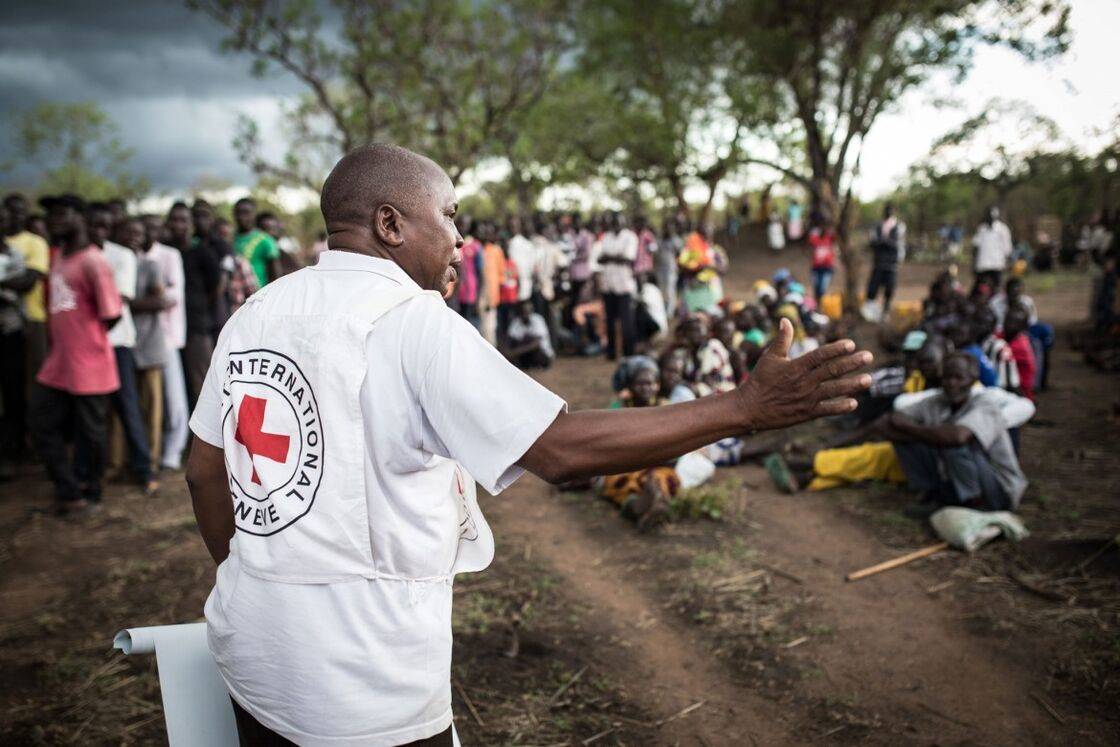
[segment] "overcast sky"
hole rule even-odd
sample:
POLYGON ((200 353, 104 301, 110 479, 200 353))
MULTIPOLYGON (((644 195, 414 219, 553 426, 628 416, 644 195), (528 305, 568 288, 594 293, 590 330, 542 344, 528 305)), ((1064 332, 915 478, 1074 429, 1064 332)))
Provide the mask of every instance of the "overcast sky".
MULTIPOLYGON (((231 143, 238 112, 257 117, 275 148, 279 101, 300 91, 298 83, 284 76, 257 79, 249 74, 249 58, 220 52, 221 28, 202 14, 192 12, 175 0, 68 2, 45 0, 4 0, 0 14, 0 163, 12 159, 11 122, 20 110, 40 100, 97 101, 119 124, 124 142, 137 151, 132 166, 162 192, 176 193, 209 176, 241 184, 251 184, 251 174, 238 162, 231 143)), ((1075 143, 1090 146, 1092 129, 1106 129, 1120 109, 1120 87, 1116 75, 1116 29, 1120 27, 1120 3, 1115 0, 1074 0, 1073 25, 1075 36, 1072 52, 1060 62, 1029 67, 1009 53, 985 49, 976 56, 976 67, 964 86, 936 85, 933 90, 911 95, 894 111, 881 118, 870 135, 863 156, 859 191, 868 197, 891 189, 910 163, 924 154, 930 142, 994 96, 1023 99, 1056 120, 1075 143), (931 103, 934 96, 952 93, 962 103, 960 108, 938 108, 931 103)))

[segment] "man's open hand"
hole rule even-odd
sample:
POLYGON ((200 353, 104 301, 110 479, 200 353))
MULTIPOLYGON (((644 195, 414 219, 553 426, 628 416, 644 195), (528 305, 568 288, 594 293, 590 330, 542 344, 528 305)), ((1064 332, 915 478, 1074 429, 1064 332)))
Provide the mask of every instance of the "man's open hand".
POLYGON ((855 352, 855 344, 850 340, 842 340, 822 347, 792 361, 788 355, 793 336, 792 323, 782 318, 776 337, 764 352, 752 372, 749 381, 736 390, 744 414, 745 431, 783 428, 818 417, 847 413, 855 409, 857 404, 852 396, 868 388, 872 378, 867 374, 848 376, 872 362, 872 355, 865 351, 855 352))

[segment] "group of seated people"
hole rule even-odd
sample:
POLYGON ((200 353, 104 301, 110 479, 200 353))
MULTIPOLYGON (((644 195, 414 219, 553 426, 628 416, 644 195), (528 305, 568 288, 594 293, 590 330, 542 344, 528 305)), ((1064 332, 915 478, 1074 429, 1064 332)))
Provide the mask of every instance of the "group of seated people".
POLYGON ((906 510, 909 515, 924 518, 943 506, 961 506, 983 510, 1017 510, 1028 484, 1019 462, 1019 430, 1034 414, 1036 393, 1045 388, 1048 352, 1053 340, 1053 329, 1039 322, 1034 302, 1024 294, 1021 278, 1010 278, 1001 294, 979 282, 967 296, 948 272, 933 281, 919 327, 908 332, 902 342, 903 362, 875 370, 871 389, 863 397, 851 430, 832 438, 821 449, 807 449, 787 441, 764 461, 776 485, 783 491, 820 490, 872 480, 906 484, 922 498, 906 510))
MULTIPOLYGON (((796 335, 790 355, 797 356, 816 348, 828 330, 829 320, 818 313, 813 301, 787 270, 780 270, 771 281, 756 283, 754 303, 727 301, 705 312, 684 312, 669 335, 665 336, 658 350, 623 359, 611 377, 616 396, 611 408, 656 406, 677 403, 732 390, 746 381, 782 317, 792 321, 796 335)), ((568 488, 593 487, 645 531, 668 521, 672 499, 683 488, 693 488, 711 479, 717 467, 738 464, 744 455, 743 439, 727 438, 681 457, 673 463, 616 475, 603 476, 583 484, 572 484, 568 488)))
MULTIPOLYGON (((668 520, 674 495, 710 480, 717 467, 760 458, 782 491, 821 490, 873 480, 907 485, 922 496, 906 513, 924 518, 946 504, 985 510, 1017 510, 1028 484, 1018 459, 1020 428, 1034 416, 1036 393, 1045 388, 1048 351, 1053 339, 1053 329, 1038 321, 1037 310, 1019 278, 1011 278, 1000 293, 979 283, 967 294, 948 272, 933 281, 920 323, 897 338, 902 360, 873 371, 871 389, 862 395, 859 410, 837 423, 848 428, 828 437, 821 448, 810 449, 787 437, 779 444, 726 439, 684 456, 670 464, 594 479, 590 485, 645 530, 668 520)), ((647 407, 684 401, 729 390, 746 381, 782 317, 791 320, 796 331, 791 356, 801 355, 839 334, 838 325, 822 314, 789 272, 781 270, 769 281, 756 282, 753 303, 727 302, 710 312, 682 315, 657 352, 623 359, 611 381, 617 395, 611 407, 647 407)))

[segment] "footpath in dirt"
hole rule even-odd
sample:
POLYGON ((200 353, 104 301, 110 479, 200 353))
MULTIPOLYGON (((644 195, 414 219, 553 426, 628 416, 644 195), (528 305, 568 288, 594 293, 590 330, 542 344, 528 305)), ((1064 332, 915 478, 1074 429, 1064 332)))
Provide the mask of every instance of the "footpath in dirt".
MULTIPOLYGON (((1004 630, 1004 637, 977 634, 976 597, 943 593, 959 581, 961 559, 948 552, 917 565, 855 583, 844 582, 845 574, 923 545, 920 528, 896 532, 879 532, 881 517, 853 510, 833 492, 787 496, 775 492, 762 468, 747 466, 719 472, 747 486, 735 512, 718 531, 672 527, 656 536, 642 535, 587 493, 565 496, 530 475, 506 494, 484 506, 499 538, 509 534, 534 547, 538 558, 560 578, 562 592, 586 604, 608 642, 593 654, 654 717, 665 718, 687 711, 664 728, 659 744, 784 744, 825 740, 894 743, 1059 744, 1074 736, 1095 743, 1109 743, 1117 725, 1101 723, 1094 711, 1064 704, 1060 712, 1048 690, 1053 678, 1039 650, 1044 644, 1023 631, 1004 630), (754 636, 744 665, 741 645, 725 657, 728 625, 748 625, 744 614, 708 626, 696 605, 680 607, 681 585, 695 583, 696 573, 682 575, 679 565, 715 554, 723 574, 761 573, 790 600, 781 615, 786 641, 754 636), (719 545, 734 542, 737 554, 719 545)), ((602 407, 610 398, 608 364, 567 358, 539 377, 575 408, 602 407)), ((1079 284, 1038 299, 1044 314, 1062 324, 1078 317, 1085 286, 1079 284)), ((902 299, 922 297, 926 271, 902 288, 902 299)), ((1081 374, 1068 354, 1056 364, 1057 374, 1081 374)), ((1077 428, 1076 415, 1059 413, 1054 429, 1077 428)), ((741 272, 731 284, 744 285, 741 272)))

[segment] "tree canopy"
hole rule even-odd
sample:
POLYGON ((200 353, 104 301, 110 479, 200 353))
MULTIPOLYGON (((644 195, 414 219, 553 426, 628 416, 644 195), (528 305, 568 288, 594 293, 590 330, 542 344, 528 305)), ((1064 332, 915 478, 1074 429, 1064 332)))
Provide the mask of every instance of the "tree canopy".
POLYGON ((307 91, 287 114, 289 151, 278 163, 261 155, 259 130, 253 121, 244 119, 236 143, 242 159, 260 174, 268 174, 317 189, 334 159, 361 143, 382 140, 406 144, 431 156, 447 169, 453 180, 494 151, 517 115, 538 101, 550 83, 566 43, 563 17, 550 0, 371 0, 333 0, 331 25, 317 6, 307 0, 190 0, 190 5, 211 15, 229 29, 225 47, 253 55, 259 75, 274 67, 292 74, 304 84, 307 91))
POLYGON ((40 192, 49 193, 73 192, 94 199, 106 199, 116 196, 128 198, 139 197, 148 191, 148 181, 135 175, 128 169, 133 150, 122 145, 116 123, 94 102, 59 103, 55 102, 39 102, 19 115, 15 129, 15 141, 20 161, 32 166, 42 174, 37 187, 40 192))

